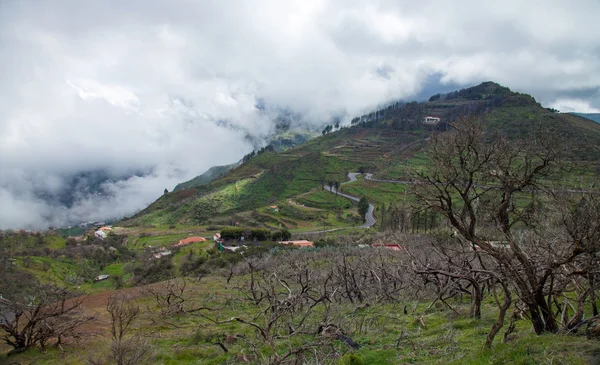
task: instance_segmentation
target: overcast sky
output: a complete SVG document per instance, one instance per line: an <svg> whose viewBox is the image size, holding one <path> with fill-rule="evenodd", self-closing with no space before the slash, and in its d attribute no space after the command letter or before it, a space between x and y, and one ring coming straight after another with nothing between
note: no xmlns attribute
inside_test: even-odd
<svg viewBox="0 0 600 365"><path fill-rule="evenodd" d="M157 198L164 190L215 165L235 162L252 149L245 133L261 138L273 132L272 118L280 108L303 114L304 122L316 125L342 113L352 116L389 101L412 98L426 90L444 90L451 86L468 86L489 80L532 95L543 104L565 111L598 112L600 108L600 21L600 2L593 0L563 1L480 1L313 1L139 0L57 1L0 0L0 228L37 228L131 214ZM40 198L40 191L49 196L65 188L65 179L76 172L105 169L116 177L142 171L149 174L104 185L112 199L82 195L72 208L58 207ZM264 100L268 110L262 112L255 107L258 99ZM237 128L224 128L220 119Z"/></svg>

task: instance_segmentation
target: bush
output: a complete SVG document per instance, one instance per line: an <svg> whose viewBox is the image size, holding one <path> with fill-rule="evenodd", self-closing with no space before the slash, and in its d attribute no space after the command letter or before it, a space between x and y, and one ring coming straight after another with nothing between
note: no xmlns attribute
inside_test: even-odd
<svg viewBox="0 0 600 365"><path fill-rule="evenodd" d="M142 263L133 270L134 278L136 284L147 284L170 279L173 275L173 271L174 267L172 263L169 258L162 258L154 261L149 265L145 263Z"/></svg>
<svg viewBox="0 0 600 365"><path fill-rule="evenodd" d="M331 246L335 245L335 241L331 238L327 238L329 239L320 239L314 243L315 247L319 248Z"/></svg>
<svg viewBox="0 0 600 365"><path fill-rule="evenodd" d="M124 283L123 276L121 275L113 275L112 277L111 275L111 280L113 283L115 287L115 289L120 289L124 287Z"/></svg>
<svg viewBox="0 0 600 365"><path fill-rule="evenodd" d="M281 230L275 231L271 233L271 240L274 241L286 241L290 239L291 238L291 234L287 229L283 229Z"/></svg>
<svg viewBox="0 0 600 365"><path fill-rule="evenodd" d="M196 256L191 254L190 251L190 255L186 256L182 262L180 268L181 273L184 275L189 275L201 273L203 264L206 262L206 258L203 256Z"/></svg>
<svg viewBox="0 0 600 365"><path fill-rule="evenodd" d="M358 356L354 354L347 354L340 358L340 359L338 363L341 365L364 365L365 363L363 359Z"/></svg>
<svg viewBox="0 0 600 365"><path fill-rule="evenodd" d="M238 240L243 236L244 236L246 232L246 228L236 227L226 227L221 230L220 235L221 233L221 238L227 240Z"/></svg>
<svg viewBox="0 0 600 365"><path fill-rule="evenodd" d="M290 231L286 229L282 229L281 232L282 240L290 240L292 235Z"/></svg>
<svg viewBox="0 0 600 365"><path fill-rule="evenodd" d="M250 231L250 233L249 238L258 241L265 241L270 240L271 236L271 232L267 229L261 228L255 228Z"/></svg>

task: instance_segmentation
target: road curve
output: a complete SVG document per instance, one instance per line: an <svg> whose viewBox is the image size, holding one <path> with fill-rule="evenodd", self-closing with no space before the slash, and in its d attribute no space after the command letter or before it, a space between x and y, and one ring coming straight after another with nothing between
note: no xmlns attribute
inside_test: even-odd
<svg viewBox="0 0 600 365"><path fill-rule="evenodd" d="M365 216L365 223L357 228L369 228L375 225L376 220L373 214L374 210L374 205L369 202L369 208ZM337 195L341 196L356 202L360 202L360 198L348 194L337 192ZM348 173L348 177L349 181L347 183L353 182L357 180L357 176L361 173ZM325 190L329 191L331 193L336 193L335 189L328 187L330 186L325 186Z"/></svg>

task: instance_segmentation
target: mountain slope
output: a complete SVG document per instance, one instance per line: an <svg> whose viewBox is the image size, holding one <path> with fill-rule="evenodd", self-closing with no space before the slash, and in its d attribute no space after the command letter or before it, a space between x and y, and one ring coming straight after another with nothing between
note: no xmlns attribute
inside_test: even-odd
<svg viewBox="0 0 600 365"><path fill-rule="evenodd" d="M490 128L517 138L527 137L538 131L550 131L568 145L570 156L592 168L598 164L600 153L600 125L576 115L554 113L540 106L531 96L512 92L508 89L489 82L474 87L435 97L424 103L397 104L372 112L354 120L355 127L342 129L312 140L300 146L281 153L267 152L257 155L220 178L206 185L167 194L133 217L125 224L207 224L211 218L252 210L297 197L332 181L344 182L348 172L364 170L385 178L400 178L413 166L427 162L419 159L419 154L429 133L434 130L443 130L449 128L447 123L468 115L478 116ZM434 116L442 119L439 123L427 125L422 122L425 116Z"/></svg>
<svg viewBox="0 0 600 365"><path fill-rule="evenodd" d="M206 171L200 175L195 177L192 179L177 185L176 186L173 191L177 191L191 188L199 186L205 185L218 178L224 175L241 164L241 160L237 162L232 164L220 166L214 166L210 168Z"/></svg>
<svg viewBox="0 0 600 365"><path fill-rule="evenodd" d="M316 135L308 130L302 131L294 130L296 131L286 131L277 135L269 142L268 146L270 146L277 152L281 152L302 144ZM241 164L242 160L232 164L221 166L214 166L210 168L202 174L192 179L177 185L173 191L177 191L205 185L216 179L221 177Z"/></svg>

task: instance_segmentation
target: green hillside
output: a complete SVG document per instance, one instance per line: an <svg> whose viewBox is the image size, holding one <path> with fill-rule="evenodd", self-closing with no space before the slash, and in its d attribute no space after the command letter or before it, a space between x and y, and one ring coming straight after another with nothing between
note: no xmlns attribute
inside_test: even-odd
<svg viewBox="0 0 600 365"><path fill-rule="evenodd" d="M495 83L486 82L475 87L451 93L434 95L428 102L420 103L395 104L353 119L353 126L340 129L283 152L265 152L258 154L209 184L179 190L161 197L145 209L123 223L130 226L179 224L194 225L210 224L215 218L263 208L297 198L301 201L306 193L319 190L330 181L344 182L348 172L366 171L374 173L375 177L400 180L408 178L411 169L427 163L419 153L430 133L449 129L448 123L470 115L482 119L489 129L517 138L525 138L549 131L568 148L567 155L581 163L586 171L596 171L600 154L600 125L585 118L570 114L555 113L542 107L530 95L515 93ZM392 198L404 190L400 187L390 187L383 184L367 184L363 190L360 184L347 189L351 193L368 195L378 203L401 200ZM440 122L434 125L425 125L422 121L425 116L440 117Z"/></svg>
<svg viewBox="0 0 600 365"><path fill-rule="evenodd" d="M214 166L210 168L202 174L191 179L176 186L173 191L182 190L205 185L218 178L222 177L227 173L237 167L242 163L242 160L231 164L220 166ZM304 143L315 135L309 131L287 131L279 134L270 141L268 145L272 147L277 152L282 152Z"/></svg>
<svg viewBox="0 0 600 365"><path fill-rule="evenodd" d="M185 182L179 184L175 187L173 191L177 191L199 186L205 185L209 183L217 178L221 177L239 165L239 161L235 163L221 166L214 166L210 168L206 171L200 175L193 178Z"/></svg>

